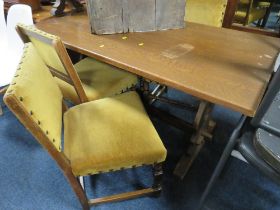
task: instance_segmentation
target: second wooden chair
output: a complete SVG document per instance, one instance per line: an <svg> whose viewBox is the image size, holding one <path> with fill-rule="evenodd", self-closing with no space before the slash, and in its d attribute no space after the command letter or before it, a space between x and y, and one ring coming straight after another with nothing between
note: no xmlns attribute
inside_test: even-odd
<svg viewBox="0 0 280 210"><path fill-rule="evenodd" d="M119 94L133 88L137 83L137 76L107 64L103 63L92 58L86 58L74 65L73 65L64 45L59 37L49 34L37 29L35 26L27 26L20 23L17 27L18 32L25 43L32 42L47 66L55 77L58 84L63 94L64 98L72 101L77 104L102 98Z"/></svg>

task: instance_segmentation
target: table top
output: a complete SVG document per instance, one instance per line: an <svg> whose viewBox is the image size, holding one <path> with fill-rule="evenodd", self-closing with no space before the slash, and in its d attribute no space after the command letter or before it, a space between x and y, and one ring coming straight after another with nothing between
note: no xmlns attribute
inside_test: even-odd
<svg viewBox="0 0 280 210"><path fill-rule="evenodd" d="M173 30L141 33L134 33L111 35L94 35L90 33L90 26L86 13L73 16L68 16L57 18L49 18L37 24L38 28L61 37L67 48L74 50L149 79L185 92L206 101L221 105L249 116L254 116L269 81L276 58L280 50L280 40L276 38L228 29L218 28L191 23L186 23L186 28Z"/></svg>

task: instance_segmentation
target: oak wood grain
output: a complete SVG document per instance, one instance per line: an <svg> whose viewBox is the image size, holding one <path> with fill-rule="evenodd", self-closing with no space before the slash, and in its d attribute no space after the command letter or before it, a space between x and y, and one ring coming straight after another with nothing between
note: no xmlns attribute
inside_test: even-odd
<svg viewBox="0 0 280 210"><path fill-rule="evenodd" d="M64 43L68 48L100 60L149 79L177 89L185 92L204 100L221 105L249 116L253 117L262 98L270 78L272 69L277 55L280 49L280 42L277 38L227 29L223 28L218 28L192 23L187 23L186 29L180 29L163 31L140 33L133 33L113 35L106 35L100 36L91 34L87 15L82 14L73 16L67 16L59 18L51 18L43 21L37 24L38 28L61 37Z"/></svg>

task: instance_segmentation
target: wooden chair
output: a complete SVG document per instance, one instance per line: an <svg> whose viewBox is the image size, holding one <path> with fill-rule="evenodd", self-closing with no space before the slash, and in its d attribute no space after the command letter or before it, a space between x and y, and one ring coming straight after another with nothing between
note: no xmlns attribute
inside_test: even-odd
<svg viewBox="0 0 280 210"><path fill-rule="evenodd" d="M63 113L66 109L63 100L63 96L59 88L49 70L37 52L32 43L25 44L24 53L21 61L13 80L10 85L4 97L4 102L26 128L48 152L64 173L84 209L88 209L92 205L108 202L117 201L160 192L161 188L160 181L162 174L161 164L166 159L166 151L141 102L140 98L136 92L132 91L110 98L106 98L85 103L81 105L77 105ZM89 200L78 179L80 177L134 167L138 167L144 165L153 165L155 181L153 186L149 188L106 197ZM62 123L64 128L64 141L61 140L61 135Z"/></svg>
<svg viewBox="0 0 280 210"><path fill-rule="evenodd" d="M262 173L270 178L280 185L280 120L279 122L280 106L280 66L278 63L278 70L274 74L266 93L254 118L250 119L242 116L237 126L233 132L209 181L200 200L198 209L201 209L208 195L214 184L220 175L235 146L248 163L259 169Z"/></svg>
<svg viewBox="0 0 280 210"><path fill-rule="evenodd" d="M20 24L16 27L18 32L25 43L32 42L42 58L49 68L56 80L65 98L77 104L83 102L90 101L122 93L134 87L137 83L137 77L134 75L107 64L98 61L92 58L86 58L74 65L73 65L61 40L59 37L49 34L35 28L35 26L28 26Z"/></svg>
<svg viewBox="0 0 280 210"><path fill-rule="evenodd" d="M201 0L187 0L186 3L186 10L185 21L187 21L208 25L218 27L222 27L224 17L227 4L227 0L213 0L209 1Z"/></svg>
<svg viewBox="0 0 280 210"><path fill-rule="evenodd" d="M243 24L244 26L249 25L249 24L255 22L253 21L258 21L258 25L260 25L262 19L263 20L264 19L267 13L267 11L270 7L272 5L270 1L266 1L246 0L241 0L239 4L236 12L234 18L234 22Z"/></svg>

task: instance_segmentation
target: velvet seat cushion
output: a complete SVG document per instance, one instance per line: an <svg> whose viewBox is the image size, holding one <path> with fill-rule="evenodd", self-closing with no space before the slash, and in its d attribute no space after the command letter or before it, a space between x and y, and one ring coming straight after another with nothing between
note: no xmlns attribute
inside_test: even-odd
<svg viewBox="0 0 280 210"><path fill-rule="evenodd" d="M137 84L137 76L127 72L121 70L115 67L105 63L96 60L92 58L86 58L74 65L77 72L82 82L82 84L87 96L90 101L106 97L115 95L123 92ZM56 79L58 84L65 98L75 103L80 102L73 86L57 78Z"/></svg>
<svg viewBox="0 0 280 210"><path fill-rule="evenodd" d="M248 22L244 24L246 24L246 25L251 23L255 21L263 18L266 12L266 9L260 8L252 8L250 13L249 15ZM242 23L246 20L245 19L247 12L246 8L240 8L240 9L236 11L234 18L235 21L241 23Z"/></svg>
<svg viewBox="0 0 280 210"><path fill-rule="evenodd" d="M69 158L73 172L77 176L81 176L122 169L147 164L159 163L164 161L166 157L166 150L161 140L147 114L137 93L132 91L110 98L106 98L78 105L68 110L64 115L64 153Z"/></svg>
<svg viewBox="0 0 280 210"><path fill-rule="evenodd" d="M226 7L227 3L227 0L213 0L209 1L201 0L187 0L186 5L186 12L185 21L187 21L218 27L222 27L223 20Z"/></svg>

